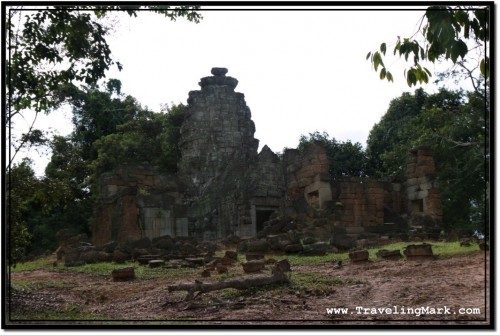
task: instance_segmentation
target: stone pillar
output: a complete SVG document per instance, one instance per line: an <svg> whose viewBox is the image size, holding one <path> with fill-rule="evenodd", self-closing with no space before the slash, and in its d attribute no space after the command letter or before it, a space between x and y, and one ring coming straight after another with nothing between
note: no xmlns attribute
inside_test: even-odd
<svg viewBox="0 0 500 335"><path fill-rule="evenodd" d="M241 208L251 208L245 201L245 177L249 168L257 161L258 140L254 138L255 126L243 94L234 91L238 81L234 78L225 75L229 71L224 68L212 68L212 76L202 78L199 83L201 90L191 91L189 95L186 116L181 129L180 149L182 153L178 175L186 187L185 195L189 208L189 214L196 235L201 238L208 236L205 232L209 230L213 233L207 238L220 238L237 232L240 218L250 216L249 209L242 212Z"/></svg>
<svg viewBox="0 0 500 335"><path fill-rule="evenodd" d="M427 215L438 222L442 220L442 214L441 197L435 169L435 164L433 158L432 150L427 147L423 146L418 148L414 149L409 152L407 167L407 179L406 186L408 202L408 208L411 215Z"/></svg>

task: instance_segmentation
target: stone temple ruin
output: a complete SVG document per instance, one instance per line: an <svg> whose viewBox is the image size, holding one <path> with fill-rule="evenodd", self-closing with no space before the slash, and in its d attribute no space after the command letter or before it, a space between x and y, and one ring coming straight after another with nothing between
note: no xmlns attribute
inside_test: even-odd
<svg viewBox="0 0 500 335"><path fill-rule="evenodd" d="M411 233L428 235L439 233L442 213L440 197L431 150L423 147L409 151L406 183L396 183L368 178L347 178L332 180L329 175L329 162L324 148L316 144L310 144L302 151L287 148L281 158L265 146L258 153L259 141L254 138L255 126L243 94L234 91L238 81L227 75L226 68L212 68L212 76L200 79L201 90L189 92L187 114L181 128L180 148L182 153L177 175L167 174L152 166L140 165L124 165L100 177L100 198L95 208L93 228L93 242L97 247L113 241L121 243L147 237L151 240L168 235L174 238L187 237L208 241L225 239L231 237L244 241L261 240L264 248L289 251L303 250L307 241L348 248L358 239Z"/></svg>

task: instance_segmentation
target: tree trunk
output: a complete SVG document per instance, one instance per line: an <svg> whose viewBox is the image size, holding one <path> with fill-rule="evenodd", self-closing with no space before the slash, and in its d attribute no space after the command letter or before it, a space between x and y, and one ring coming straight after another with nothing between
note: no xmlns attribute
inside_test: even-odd
<svg viewBox="0 0 500 335"><path fill-rule="evenodd" d="M277 267L275 267L271 276L262 276L240 277L233 278L218 282L210 283L203 283L197 280L194 283L171 285L167 288L169 292L178 291L188 291L185 301L192 300L196 292L203 293L229 288L234 288L240 290L248 289L248 288L276 283L289 283L290 281L289 277Z"/></svg>

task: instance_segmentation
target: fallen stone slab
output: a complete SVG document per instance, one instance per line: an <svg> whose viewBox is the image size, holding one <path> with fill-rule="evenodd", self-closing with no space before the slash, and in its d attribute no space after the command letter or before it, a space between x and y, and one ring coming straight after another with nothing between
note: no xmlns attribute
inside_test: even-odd
<svg viewBox="0 0 500 335"><path fill-rule="evenodd" d="M425 243L421 244L417 244L409 245L405 248L403 252L408 260L432 259L434 259L434 257L432 249L432 245Z"/></svg>
<svg viewBox="0 0 500 335"><path fill-rule="evenodd" d="M303 251L303 247L302 244L290 244L285 247L285 252L288 253L297 253Z"/></svg>
<svg viewBox="0 0 500 335"><path fill-rule="evenodd" d="M350 251L349 253L349 257L352 263L359 263L368 261L369 257L369 253L368 250L364 249L365 250L358 250Z"/></svg>
<svg viewBox="0 0 500 335"><path fill-rule="evenodd" d="M303 250L301 254L305 256L321 256L325 255L328 251L330 247L328 243L322 242L315 242L315 243L303 245Z"/></svg>
<svg viewBox="0 0 500 335"><path fill-rule="evenodd" d="M133 280L135 277L135 271L133 267L126 267L128 268L117 269L113 270L111 274L113 279L113 281L124 281Z"/></svg>
<svg viewBox="0 0 500 335"><path fill-rule="evenodd" d="M242 266L245 273L250 273L262 271L261 270L265 268L265 264L264 260L254 260L243 263L242 262Z"/></svg>
<svg viewBox="0 0 500 335"><path fill-rule="evenodd" d="M138 256L137 261L142 265L148 265L149 261L151 260L158 259L159 257L159 255L143 255L139 257Z"/></svg>

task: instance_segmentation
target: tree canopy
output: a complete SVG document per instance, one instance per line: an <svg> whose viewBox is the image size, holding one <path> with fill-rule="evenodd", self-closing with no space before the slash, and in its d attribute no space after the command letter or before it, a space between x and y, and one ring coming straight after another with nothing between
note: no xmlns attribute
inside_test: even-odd
<svg viewBox="0 0 500 335"><path fill-rule="evenodd" d="M489 106L485 106L484 96L476 92L450 91L442 88L438 93L429 94L418 88L413 95L406 93L392 101L387 112L371 130L367 143L367 156L369 169L378 177L390 177L404 182L408 148L426 145L433 149L437 175L439 179L443 206L443 221L447 229L461 229L465 230L484 229L488 211L489 168Z"/></svg>
<svg viewBox="0 0 500 335"><path fill-rule="evenodd" d="M316 143L320 144L325 148L330 165L329 175L334 179L350 176L353 177L363 177L367 175L366 166L366 158L365 153L360 143L353 143L350 141L342 142L330 137L326 132L320 133L316 131L307 136L303 135L300 137L298 149L301 150L309 143Z"/></svg>
<svg viewBox="0 0 500 335"><path fill-rule="evenodd" d="M66 5L48 6L44 8L27 6L15 7L11 6L7 7L7 51L8 61L6 65L7 79L5 83L8 95L6 126L11 127L17 116L27 118L26 111L34 111L35 115L28 131L23 135L15 146L14 153L10 156L9 167L18 152L23 146L46 144L48 141L43 132L34 128L38 113L49 113L73 96L81 84L92 86L105 76L107 70L115 64L119 70L124 66L112 58L111 50L106 39L111 28L106 24L105 16L112 11L123 11L134 17L145 7L174 21L178 18L184 18L197 24L202 18L198 12L199 6L167 6L161 5L151 6L129 5Z"/></svg>

